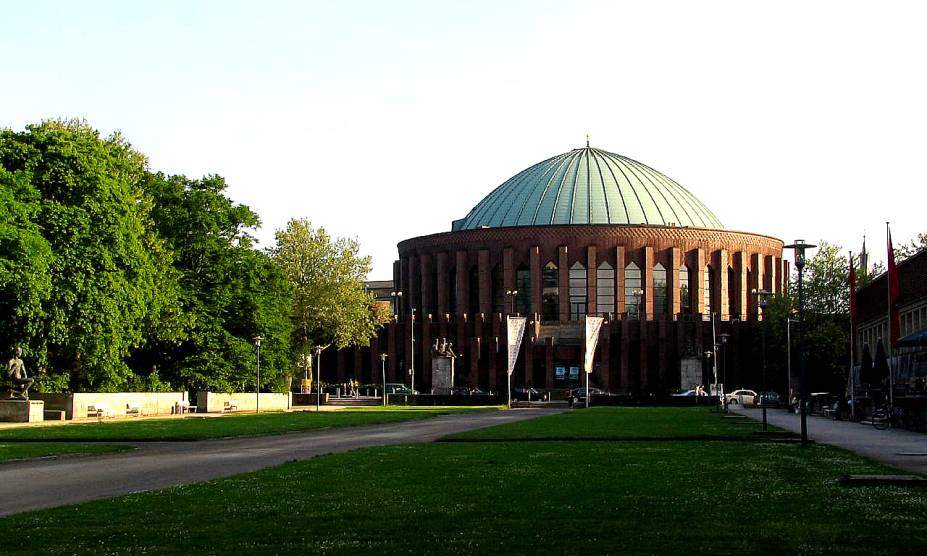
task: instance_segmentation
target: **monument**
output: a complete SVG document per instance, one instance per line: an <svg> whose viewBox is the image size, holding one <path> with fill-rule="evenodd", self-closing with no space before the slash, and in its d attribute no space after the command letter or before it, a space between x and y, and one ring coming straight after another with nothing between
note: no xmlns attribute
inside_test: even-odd
<svg viewBox="0 0 927 556"><path fill-rule="evenodd" d="M10 389L8 395L0 401L0 421L13 422L35 422L42 421L44 417L44 401L31 401L28 397L28 392L35 380L28 377L22 357L22 349L17 347L13 358L8 361L7 372L7 378L10 384Z"/></svg>
<svg viewBox="0 0 927 556"><path fill-rule="evenodd" d="M431 349L432 363L432 394L451 394L454 384L454 363L456 356L452 348L452 344L442 338L440 341L436 339Z"/></svg>

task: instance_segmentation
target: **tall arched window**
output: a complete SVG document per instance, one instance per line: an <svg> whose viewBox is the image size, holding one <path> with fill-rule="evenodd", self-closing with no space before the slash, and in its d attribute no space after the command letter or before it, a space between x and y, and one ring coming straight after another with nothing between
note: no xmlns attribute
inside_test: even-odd
<svg viewBox="0 0 927 556"><path fill-rule="evenodd" d="M714 276L710 265L705 265L704 292L704 305L705 307L703 315L703 320L711 320L714 309L712 305L712 294L714 287Z"/></svg>
<svg viewBox="0 0 927 556"><path fill-rule="evenodd" d="M690 287L690 282L689 278L690 274L688 267L684 265L679 268L679 281L680 287L679 291L680 299L680 313L687 315L692 313L692 305Z"/></svg>
<svg viewBox="0 0 927 556"><path fill-rule="evenodd" d="M503 285L503 271L501 265L497 265L491 270L492 313L500 313L504 312L505 291Z"/></svg>
<svg viewBox="0 0 927 556"><path fill-rule="evenodd" d="M615 311L615 271L606 261L598 266L596 277L597 307L599 314L605 316Z"/></svg>
<svg viewBox="0 0 927 556"><path fill-rule="evenodd" d="M477 264L470 267L468 282L468 297L469 305L468 312L472 315L476 315L480 312L479 305L479 272Z"/></svg>
<svg viewBox="0 0 927 556"><path fill-rule="evenodd" d="M559 274L557 265L551 261L546 264L542 270L542 320L547 321L554 321L559 320Z"/></svg>
<svg viewBox="0 0 927 556"><path fill-rule="evenodd" d="M661 263L657 263L654 267L653 272L653 306L654 318L660 318L664 317L666 313L667 297L667 273L665 268Z"/></svg>
<svg viewBox="0 0 927 556"><path fill-rule="evenodd" d="M580 320L587 314L587 273L585 268L581 263L577 261L570 267L569 276L570 320Z"/></svg>
<svg viewBox="0 0 927 556"><path fill-rule="evenodd" d="M640 301L643 292L641 288L642 282L640 269L633 261L625 267L625 304L628 318L636 319L640 317Z"/></svg>
<svg viewBox="0 0 927 556"><path fill-rule="evenodd" d="M515 276L516 278L516 287L517 293L515 301L515 313L523 315L529 315L531 311L532 285L530 271L527 266L521 265L516 270Z"/></svg>

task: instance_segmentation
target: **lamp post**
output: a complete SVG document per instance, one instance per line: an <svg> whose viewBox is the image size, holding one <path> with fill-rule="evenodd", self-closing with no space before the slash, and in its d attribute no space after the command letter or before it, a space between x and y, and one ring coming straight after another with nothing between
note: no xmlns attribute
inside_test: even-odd
<svg viewBox="0 0 927 556"><path fill-rule="evenodd" d="M803 269L805 265L805 250L817 246L804 243L803 239L798 239L792 244L783 247L794 250L794 263L798 273L798 318L799 328L798 332L799 338L800 410L801 432L801 443L802 447L807 447L807 385L804 360L803 325Z"/></svg>
<svg viewBox="0 0 927 556"><path fill-rule="evenodd" d="M636 316L637 320L641 320L640 317L641 311L640 309L641 299L644 293L643 289L637 289L632 292L636 299Z"/></svg>
<svg viewBox="0 0 927 556"><path fill-rule="evenodd" d="M787 390L789 398L789 402L791 402L792 391L791 380L791 346L790 333L791 323L798 322L797 320L787 317L787 386Z"/></svg>
<svg viewBox="0 0 927 556"><path fill-rule="evenodd" d="M520 316L518 312L516 312L516 302L518 291L516 290L507 290L505 293L507 297L511 300L509 309L508 314L515 312L516 316Z"/></svg>
<svg viewBox="0 0 927 556"><path fill-rule="evenodd" d="M704 352L704 355L709 364L709 365L712 370L712 375L714 386L714 390L717 395L718 391L718 383L717 368L714 364L713 357L714 354L712 350L708 350ZM710 405L710 399L709 402Z"/></svg>
<svg viewBox="0 0 927 556"><path fill-rule="evenodd" d="M260 381L260 355L261 343L264 338L259 335L253 338L254 343L256 347L256 413L259 413L259 403Z"/></svg>
<svg viewBox="0 0 927 556"><path fill-rule="evenodd" d="M722 390L726 390L726 370L728 357L726 352L728 341L731 335L728 333L720 333L722 352ZM726 395L723 398L723 409L726 414L728 411L728 401Z"/></svg>
<svg viewBox="0 0 927 556"><path fill-rule="evenodd" d="M397 318L400 313L400 309L399 304L402 298L402 291L397 291L390 292L390 296L393 301L393 313L394 319Z"/></svg>
<svg viewBox="0 0 927 556"><path fill-rule="evenodd" d="M381 353L380 356L381 361L382 379L383 393L382 391L383 399L383 406L387 405L385 383L386 385L386 375L385 364L388 357L386 353Z"/></svg>
<svg viewBox="0 0 927 556"><path fill-rule="evenodd" d="M411 388L414 396L414 358L415 354L414 339L415 314L415 310L414 306L411 310L411 332L410 336L411 338L410 367L410 371L409 371L411 382Z"/></svg>
<svg viewBox="0 0 927 556"><path fill-rule="evenodd" d="M751 293L757 296L759 309L762 320L761 342L762 346L762 358L761 391L759 399L762 406L763 424L763 431L767 432L768 428L767 417L767 408L763 398L767 388L766 381L766 342L767 324L765 318L765 311L768 306L769 300L770 292L764 289L753 289Z"/></svg>
<svg viewBox="0 0 927 556"><path fill-rule="evenodd" d="M321 386L321 371L320 358L322 350L321 346L316 346L314 350L316 357L316 361L315 378L317 386L317 414L320 410Z"/></svg>

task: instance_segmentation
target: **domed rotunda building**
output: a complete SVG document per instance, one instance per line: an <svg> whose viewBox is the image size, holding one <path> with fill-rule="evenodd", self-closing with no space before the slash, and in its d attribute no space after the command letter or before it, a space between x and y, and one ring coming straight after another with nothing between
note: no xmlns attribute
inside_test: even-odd
<svg viewBox="0 0 927 556"><path fill-rule="evenodd" d="M704 352L711 349L714 337L729 333L728 386L760 386L752 377L753 331L759 316L754 288L781 293L789 270L782 258L783 241L767 236L725 229L716 215L683 186L640 161L587 146L536 163L499 185L445 232L400 241L391 290L396 319L385 326L369 347L354 350L354 376L378 384L382 353L386 354L387 381L407 382L414 335L415 389L430 391L431 347L436 338L452 342L456 360L455 384L505 392L507 354L505 317L517 314L529 317L512 385L554 390L580 383L582 327L586 314L606 317L595 354L592 385L615 392L658 394L709 382ZM337 363L339 379L351 373L349 355L341 351Z"/></svg>

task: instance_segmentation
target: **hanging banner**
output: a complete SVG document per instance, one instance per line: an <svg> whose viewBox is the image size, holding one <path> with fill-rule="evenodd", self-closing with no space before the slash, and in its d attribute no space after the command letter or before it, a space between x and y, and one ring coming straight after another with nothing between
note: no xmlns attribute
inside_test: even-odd
<svg viewBox="0 0 927 556"><path fill-rule="evenodd" d="M593 369L593 361L599 335L602 326L604 321L603 317L586 316L585 320L584 363L584 369L586 373L591 373Z"/></svg>
<svg viewBox="0 0 927 556"><path fill-rule="evenodd" d="M507 316L507 330L508 364L507 373L511 376L514 370L521 344L526 324L526 317L517 317Z"/></svg>

